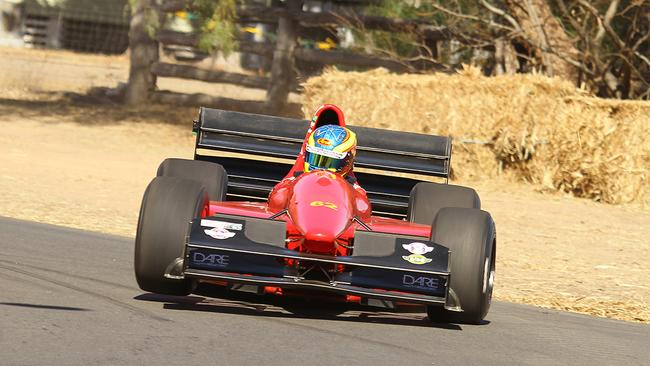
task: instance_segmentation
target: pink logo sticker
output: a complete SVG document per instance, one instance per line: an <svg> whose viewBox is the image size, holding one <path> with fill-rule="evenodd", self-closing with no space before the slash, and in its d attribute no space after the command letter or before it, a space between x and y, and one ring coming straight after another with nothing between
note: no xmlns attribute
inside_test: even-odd
<svg viewBox="0 0 650 366"><path fill-rule="evenodd" d="M435 249L434 248L426 245L426 244L419 242L414 242L407 244L402 244L403 248L413 254L422 255L433 251Z"/></svg>
<svg viewBox="0 0 650 366"><path fill-rule="evenodd" d="M213 228L208 230L204 230L205 234L213 238L221 240L230 238L236 235L235 234L235 233L228 230L222 227L215 227Z"/></svg>

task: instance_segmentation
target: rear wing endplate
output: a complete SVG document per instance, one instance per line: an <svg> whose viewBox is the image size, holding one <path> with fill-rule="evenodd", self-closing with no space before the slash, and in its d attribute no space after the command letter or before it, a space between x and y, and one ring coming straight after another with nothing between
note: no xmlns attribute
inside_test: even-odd
<svg viewBox="0 0 650 366"><path fill-rule="evenodd" d="M265 200L272 189L290 170L302 146L310 121L205 108L201 108L199 118L194 125L196 136L195 159L221 164L228 173L228 200ZM385 216L406 217L410 192L415 184L429 177L448 178L450 172L451 138L438 136L354 126L346 126L357 134L358 142L355 164L355 174L359 183L367 192L375 214ZM386 173L403 173L397 177ZM421 176L413 179L413 175Z"/></svg>

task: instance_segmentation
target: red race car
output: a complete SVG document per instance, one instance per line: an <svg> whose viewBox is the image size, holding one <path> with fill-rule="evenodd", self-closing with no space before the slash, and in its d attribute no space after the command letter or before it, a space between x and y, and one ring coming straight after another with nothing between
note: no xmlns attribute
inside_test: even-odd
<svg viewBox="0 0 650 366"><path fill-rule="evenodd" d="M346 127L343 113L335 105L325 105L308 121L203 108L194 124L196 139L194 160L170 159L163 161L143 196L135 244L135 275L141 289L160 294L189 295L200 281L236 290L245 287L258 293L308 297L326 295L329 299L398 310L402 304L424 305L431 321L480 323L489 310L495 273L496 237L495 226L490 214L480 209L480 200L474 189L429 181L435 178L447 180L450 172L451 140L445 137L351 126ZM349 136L357 140L356 151ZM341 168L343 161L349 169Z"/></svg>

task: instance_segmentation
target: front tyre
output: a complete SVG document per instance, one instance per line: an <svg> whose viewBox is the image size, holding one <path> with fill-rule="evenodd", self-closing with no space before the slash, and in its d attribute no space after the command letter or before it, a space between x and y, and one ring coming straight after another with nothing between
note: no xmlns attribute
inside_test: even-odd
<svg viewBox="0 0 650 366"><path fill-rule="evenodd" d="M211 201L224 201L226 197L228 178L226 171L221 165L214 163L203 161L174 158L167 158L159 166L157 172L157 177L176 177L195 181L200 183L206 190Z"/></svg>
<svg viewBox="0 0 650 366"><path fill-rule="evenodd" d="M427 312L430 320L437 322L452 322L478 324L484 319L490 308L495 275L496 241L495 225L489 213L478 209L462 208L442 208L437 214L432 226L431 240L450 249L451 261L450 288L458 298L462 312L449 311L441 307L429 306Z"/></svg>
<svg viewBox="0 0 650 366"><path fill-rule="evenodd" d="M440 210L445 207L455 207L481 209L480 198L474 189L468 187L428 182L420 182L415 185L410 194L407 219L411 222L428 225L433 221Z"/></svg>
<svg viewBox="0 0 650 366"><path fill-rule="evenodd" d="M161 294L182 296L190 294L194 287L194 282L188 279L171 279L164 276L167 269L178 258L182 258L184 254L185 239L188 229L189 222L193 219L201 216L208 203L208 195L204 187L196 181L173 177L155 177L145 191L141 207L135 241L134 269L137 282L142 290Z"/></svg>

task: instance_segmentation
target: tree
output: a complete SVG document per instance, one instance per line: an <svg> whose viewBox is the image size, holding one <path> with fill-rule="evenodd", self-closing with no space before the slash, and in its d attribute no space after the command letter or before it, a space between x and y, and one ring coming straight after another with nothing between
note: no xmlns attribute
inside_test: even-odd
<svg viewBox="0 0 650 366"><path fill-rule="evenodd" d="M579 52L557 18L553 15L549 3L544 0L506 0L505 3L509 12L516 21L511 24L520 32L522 41L534 48L533 52L540 61L544 72L551 76L558 76L568 80L577 80L578 71L575 65Z"/></svg>
<svg viewBox="0 0 650 366"><path fill-rule="evenodd" d="M131 16L129 39L130 47L130 63L129 80L125 91L124 102L129 105L137 105L146 102L156 86L156 76L151 72L153 63L157 62L159 58L159 45L155 38L155 34L161 23L161 7L167 6L182 9L190 9L198 15L198 26L201 34L198 47L211 52L216 43L225 55L236 49L237 45L235 38L235 0L180 0L163 2L161 6L156 0L129 0Z"/></svg>
<svg viewBox="0 0 650 366"><path fill-rule="evenodd" d="M150 0L139 0L135 3L131 1L131 16L129 36L130 48L130 63L129 78L125 94L125 103L129 105L136 105L141 104L147 101L150 94L155 89L156 81L156 76L150 72L151 65L159 59L159 52L158 43L147 33L148 21L148 11L152 9Z"/></svg>
<svg viewBox="0 0 650 366"><path fill-rule="evenodd" d="M426 21L446 27L451 39L434 50L416 36L406 39L384 34L379 37L367 33L371 38L366 42L375 47L388 49L387 54L410 60L418 57L431 60L431 64L443 63L451 67L458 67L460 63L476 63L488 74L536 71L569 80L578 85L585 85L601 97L650 99L650 0L428 0L414 1L384 0L373 12L385 15Z"/></svg>

